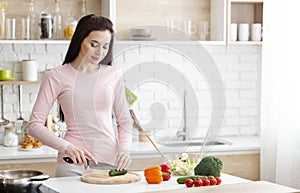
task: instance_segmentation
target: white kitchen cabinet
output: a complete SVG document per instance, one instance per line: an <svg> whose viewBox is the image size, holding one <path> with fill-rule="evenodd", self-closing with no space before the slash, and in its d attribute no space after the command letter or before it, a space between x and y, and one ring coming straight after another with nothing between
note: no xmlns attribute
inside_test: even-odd
<svg viewBox="0 0 300 193"><path fill-rule="evenodd" d="M201 42L210 44L212 42L217 42L217 44L221 44L225 43L232 44L261 44L261 42L230 42L229 37L230 31L229 26L231 22L246 22L250 24L255 22L262 23L263 0L200 0L180 1L180 0L155 1L147 0L143 1L135 0L128 1L116 0L88 0L87 2L88 12L102 15L110 18L115 25L115 29L117 33L121 31L127 30L127 35L119 39L120 41L127 40L125 41L131 40L128 29L138 26L145 25L156 25L165 26L167 20L173 20L178 22L178 28L183 29L182 23L187 20L191 20L198 31L194 36L193 40L199 41L199 21L204 20L210 20L210 34L206 41L201 41ZM64 44L70 42L67 40L1 40L0 43L18 43L25 44L29 43L38 44ZM26 9L20 10L17 9L17 0L10 0L7 10L7 17L14 17L18 20L26 15ZM61 4L61 10L65 13L74 12L78 9L79 3L71 0L64 0ZM38 13L45 7L39 1L36 1L36 12ZM17 20L17 37L20 37L20 31L20 24ZM53 5L48 3L51 9ZM158 37L156 41L160 40ZM160 39L165 41L166 39Z"/></svg>
<svg viewBox="0 0 300 193"><path fill-rule="evenodd" d="M230 41L230 32L231 34L230 27L229 27L231 23L248 23L251 29L251 24L256 23L264 24L263 23L263 0L228 0L227 3L227 15L228 13L227 22L227 43L230 44L251 44L249 45L258 44L256 45L262 44L262 41L251 41L249 38L249 41Z"/></svg>
<svg viewBox="0 0 300 193"><path fill-rule="evenodd" d="M27 17L28 13L28 0L24 0L21 2L18 0L6 0L7 4L6 12L6 18L16 18L16 40L10 40L9 43L21 41L21 43L25 43L27 41L21 40L21 18ZM98 15L103 15L110 18L115 23L115 0L86 0L87 9L87 13L94 13ZM64 19L68 17L68 14L73 13L77 19L79 15L80 6L81 5L79 0L73 1L75 0L61 0L60 3L60 7L63 18L63 25L64 23ZM46 9L52 14L54 10L54 4L55 6L54 0L50 0L45 3L44 1L34 0L34 8L37 18L37 22L39 22L40 13ZM47 41L56 41L54 40L38 40L44 43L50 43ZM8 41L1 40L1 43ZM33 40L27 40L32 43ZM22 9L19 8L22 7Z"/></svg>
<svg viewBox="0 0 300 193"><path fill-rule="evenodd" d="M212 41L220 43L226 42L226 15L227 5L226 0L191 0L187 1L177 0L167 0L163 1L143 0L145 1L133 0L127 2L119 0L120 1L116 1L116 12L117 22L116 20L117 31L123 33L118 35L118 40L131 40L130 28L144 26L153 28L154 33L153 34L157 41L200 41L200 21L209 21L210 25L210 33L203 42L212 42ZM185 37L184 32L184 22L191 21L193 26L190 38ZM169 21L174 21L175 35L170 35L166 28Z"/></svg>

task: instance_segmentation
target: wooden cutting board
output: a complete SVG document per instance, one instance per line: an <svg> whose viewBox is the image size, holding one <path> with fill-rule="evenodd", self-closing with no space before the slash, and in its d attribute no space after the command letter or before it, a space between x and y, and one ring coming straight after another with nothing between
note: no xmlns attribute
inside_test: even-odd
<svg viewBox="0 0 300 193"><path fill-rule="evenodd" d="M295 193L300 191L295 191L294 189L276 184L264 181L257 181L255 182L249 182L233 184L220 185L212 186L186 188L169 190L161 191L151 191L151 193L194 193L198 192L205 193L290 193L294 192Z"/></svg>
<svg viewBox="0 0 300 193"><path fill-rule="evenodd" d="M141 179L140 175L132 172L129 172L124 175L114 176L113 177L109 176L108 171L104 172L105 171L100 171L98 172L93 172L85 174L82 175L80 179L82 179L80 180L87 183L98 184L124 184L136 182L141 180Z"/></svg>

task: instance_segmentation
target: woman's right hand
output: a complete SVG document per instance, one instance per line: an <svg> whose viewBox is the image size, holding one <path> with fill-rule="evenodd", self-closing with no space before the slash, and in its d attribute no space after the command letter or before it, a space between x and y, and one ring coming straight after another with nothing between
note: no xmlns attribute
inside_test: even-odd
<svg viewBox="0 0 300 193"><path fill-rule="evenodd" d="M93 155L86 150L87 149L80 149L71 144L67 146L65 150L65 154L72 159L73 163L81 166L83 165L85 169L88 169L88 164L87 159L90 160L96 164L97 164L97 162Z"/></svg>

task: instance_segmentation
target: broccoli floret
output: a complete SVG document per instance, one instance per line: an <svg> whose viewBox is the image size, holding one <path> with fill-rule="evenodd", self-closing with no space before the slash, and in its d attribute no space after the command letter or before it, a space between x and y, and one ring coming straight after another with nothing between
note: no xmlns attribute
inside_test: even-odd
<svg viewBox="0 0 300 193"><path fill-rule="evenodd" d="M215 177L220 175L223 165L222 161L218 158L211 156L207 157L204 157L200 162L194 169L195 176L196 175L200 175L209 176L211 175Z"/></svg>

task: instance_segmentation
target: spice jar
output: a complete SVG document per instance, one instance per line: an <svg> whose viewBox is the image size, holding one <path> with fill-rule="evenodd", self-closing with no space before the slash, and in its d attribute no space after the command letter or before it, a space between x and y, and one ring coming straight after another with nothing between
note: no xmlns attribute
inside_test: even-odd
<svg viewBox="0 0 300 193"><path fill-rule="evenodd" d="M41 33L40 38L43 39L52 39L53 37L53 18L51 14L46 10L42 12L40 16L40 23Z"/></svg>
<svg viewBox="0 0 300 193"><path fill-rule="evenodd" d="M18 137L16 133L16 127L14 126L5 126L4 134L3 139L3 145L9 147L13 146L17 146L18 144Z"/></svg>
<svg viewBox="0 0 300 193"><path fill-rule="evenodd" d="M74 16L75 15L71 13L71 14L68 15L64 24L64 35L65 39L71 40L75 31L76 25L77 25L77 21Z"/></svg>

